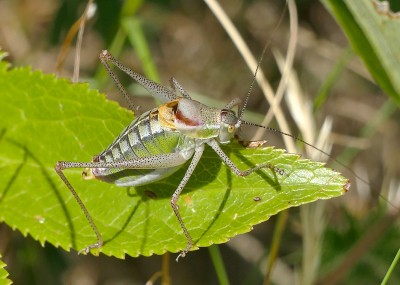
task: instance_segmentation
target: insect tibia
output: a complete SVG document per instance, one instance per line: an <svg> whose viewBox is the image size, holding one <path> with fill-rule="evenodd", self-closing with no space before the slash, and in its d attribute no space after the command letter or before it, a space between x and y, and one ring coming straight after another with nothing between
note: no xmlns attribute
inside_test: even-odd
<svg viewBox="0 0 400 285"><path fill-rule="evenodd" d="M191 98L188 94L179 84L176 80L173 80L173 91L143 76L127 67L123 64L114 58L108 51L105 50L101 52L99 57L101 62L104 66L125 99L129 103L131 111L135 109L128 94L118 78L114 72L113 72L108 64L110 62L119 69L125 73L130 77L136 81L141 85L158 100L163 103L166 103L173 100L178 99L179 96L176 95L175 90L178 90L184 97Z"/></svg>
<svg viewBox="0 0 400 285"><path fill-rule="evenodd" d="M187 92L173 76L170 80L170 84L172 88L176 91L177 89L183 96L184 97L190 99L191 99L190 95Z"/></svg>
<svg viewBox="0 0 400 285"><path fill-rule="evenodd" d="M92 162L86 163L88 162L79 162L61 161L57 161L56 165L55 166L56 171L61 171L65 169L76 168L84 168L91 167L90 165L94 164Z"/></svg>
<svg viewBox="0 0 400 285"><path fill-rule="evenodd" d="M83 202L77 193L72 185L62 171L65 169L72 168L76 168L87 167L85 163L77 162L72 162L58 161L55 166L55 170L61 179L70 191L79 205L86 218L88 222L95 234L97 239L97 242L93 244L86 247L77 253L82 253L86 254L90 252L91 249L96 248L101 248L103 244L103 240L102 236L99 231L92 218L85 206Z"/></svg>

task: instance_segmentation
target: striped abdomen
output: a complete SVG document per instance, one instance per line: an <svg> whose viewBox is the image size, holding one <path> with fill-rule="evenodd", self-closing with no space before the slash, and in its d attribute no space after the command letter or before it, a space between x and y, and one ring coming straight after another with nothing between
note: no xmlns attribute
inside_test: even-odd
<svg viewBox="0 0 400 285"><path fill-rule="evenodd" d="M160 124L158 116L159 112L158 107L153 110L146 112L136 119L116 138L114 142L95 158L94 161L104 162L108 162L126 160L134 160L141 157L148 157L153 155L170 153L179 151L186 146L191 144L190 139L175 131L164 127ZM137 186L153 182L165 178L180 168L178 167L170 167L155 169L122 169L96 168L92 169L93 175L97 178L104 181L117 184L119 186Z"/></svg>

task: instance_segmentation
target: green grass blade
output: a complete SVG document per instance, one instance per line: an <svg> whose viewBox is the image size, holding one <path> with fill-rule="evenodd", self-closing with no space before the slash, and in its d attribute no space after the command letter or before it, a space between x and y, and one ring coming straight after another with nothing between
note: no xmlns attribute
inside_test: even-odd
<svg viewBox="0 0 400 285"><path fill-rule="evenodd" d="M223 285L227 285L230 284L221 254L221 253L218 246L216 245L211 245L208 249L215 269L216 271L219 282L219 284Z"/></svg>
<svg viewBox="0 0 400 285"><path fill-rule="evenodd" d="M343 54L327 76L326 79L320 87L314 100L313 105L313 111L315 114L327 100L330 94L332 88L337 82L345 69L348 62L351 58L353 54L351 50L347 49Z"/></svg>
<svg viewBox="0 0 400 285"><path fill-rule="evenodd" d="M131 18L124 18L121 23L124 30L127 35L129 40L131 44L134 48L143 66L144 72L148 78L156 82L160 82L160 78L157 71L154 63L152 59L151 53L146 39L142 29L141 20L130 17Z"/></svg>
<svg viewBox="0 0 400 285"><path fill-rule="evenodd" d="M397 253L384 278L382 281L381 285L387 285L390 277L393 273L395 268L399 262L400 260L400 248Z"/></svg>
<svg viewBox="0 0 400 285"><path fill-rule="evenodd" d="M104 95L89 89L87 84L72 84L68 81L25 68L17 68L6 72L6 63L0 61L0 98L2 105L0 124L0 221L4 221L11 227L31 236L42 243L49 242L66 250L81 249L95 241L95 236L75 200L53 170L57 160L89 161L111 143L117 136L133 119L132 113L105 99ZM327 199L342 195L345 191L347 179L320 163L302 159L297 155L287 153L283 150L271 148L246 149L235 142L222 148L240 169L245 169L267 161L285 172L281 175L269 169L256 172L244 178L235 176L208 147L178 202L183 219L197 246L202 247L225 242L235 235L250 231L253 225L266 221L271 216L285 209L322 199ZM81 176L82 168L64 171L85 204L103 236L105 243L101 251L105 254L122 258L127 254L131 256L161 254L167 251L177 252L186 247L186 241L170 205L170 197L186 171L186 166L164 181L145 186L127 189L97 181L84 181Z"/></svg>
<svg viewBox="0 0 400 285"><path fill-rule="evenodd" d="M278 218L275 226L269 253L267 265L265 273L266 272L263 283L265 285L270 284L270 280L273 268L277 260L280 247L285 227L286 227L287 222L289 215L289 211L283 211L278 214Z"/></svg>

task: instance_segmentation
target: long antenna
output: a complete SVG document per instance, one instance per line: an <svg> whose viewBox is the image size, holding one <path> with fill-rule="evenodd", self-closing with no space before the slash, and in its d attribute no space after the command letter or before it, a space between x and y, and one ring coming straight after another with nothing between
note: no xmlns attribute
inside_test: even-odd
<svg viewBox="0 0 400 285"><path fill-rule="evenodd" d="M348 170L355 176L362 181L367 184L369 184L367 181L357 175L350 167L345 164L334 158L327 152L311 144L296 136L294 136L290 134L270 127L260 125L255 123L244 121L242 121L243 124L258 127L284 135L291 137L300 142L318 151L327 156L335 162Z"/></svg>
<svg viewBox="0 0 400 285"><path fill-rule="evenodd" d="M246 96L243 104L241 108L239 108L238 115L238 119L237 126L241 126L240 125L242 121L242 118L244 111L246 108L256 80L257 74L260 68L261 62L262 62L266 52L271 43L273 36L276 32L280 26L283 20L285 13L286 9L284 9L280 16L278 23L275 27L268 41L265 45L262 52L258 62L257 65L256 69L254 73L253 78Z"/></svg>
<svg viewBox="0 0 400 285"><path fill-rule="evenodd" d="M241 123L246 125L258 127L263 128L269 131L270 131L294 138L296 140L320 152L328 157L333 161L347 170L351 173L357 178L368 185L370 185L370 183L361 177L351 168L342 162L338 160L333 157L327 152L315 146L296 136L294 136L290 134L270 127L260 125L255 123L244 121L242 119ZM384 196L380 195L381 198L395 209L399 209L397 207L387 199Z"/></svg>

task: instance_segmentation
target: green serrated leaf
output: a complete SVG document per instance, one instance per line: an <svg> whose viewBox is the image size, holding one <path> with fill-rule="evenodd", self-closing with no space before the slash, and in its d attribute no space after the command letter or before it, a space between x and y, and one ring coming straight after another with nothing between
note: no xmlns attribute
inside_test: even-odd
<svg viewBox="0 0 400 285"><path fill-rule="evenodd" d="M9 274L5 269L6 265L3 261L2 259L2 255L0 253L0 284L8 285L13 283L12 282L12 281L7 278L9 275Z"/></svg>
<svg viewBox="0 0 400 285"><path fill-rule="evenodd" d="M400 40L398 32L400 28L400 18L393 18L384 13L379 13L374 6L373 1L358 1L346 0L342 1L328 0L321 0L336 19L346 34L353 48L363 60L372 76L384 91L400 106L400 71L398 67L400 64L400 55L398 51L400 44Z"/></svg>
<svg viewBox="0 0 400 285"><path fill-rule="evenodd" d="M57 160L76 161L88 161L110 144L133 118L132 113L105 99L104 95L89 89L86 84L73 84L68 81L25 68L19 68L6 72L0 67L0 99L2 103L2 113L0 123L0 220L43 243L46 241L68 250L72 248L79 250L96 241L95 236L74 198L54 171L54 166ZM284 171L283 176L267 168L244 178L235 176L211 149L207 149L179 200L180 210L185 223L197 246L208 246L212 244L225 242L235 235L250 231L252 226L287 208L318 200L339 196L345 192L347 179L317 162L312 162L287 153L283 150L271 148L246 149L235 142L222 148L241 170L267 161ZM185 248L187 243L169 203L171 196L184 174L186 165L181 170L161 182L135 188L121 188L98 181L84 181L81 176L82 169L66 170L66 175L84 202L105 240L102 252L116 257L161 254L166 251L177 252Z"/></svg>

